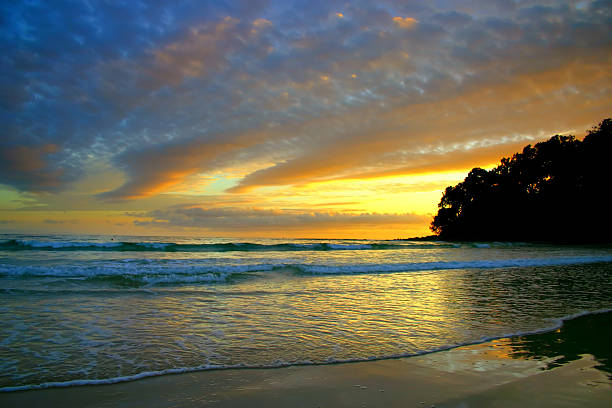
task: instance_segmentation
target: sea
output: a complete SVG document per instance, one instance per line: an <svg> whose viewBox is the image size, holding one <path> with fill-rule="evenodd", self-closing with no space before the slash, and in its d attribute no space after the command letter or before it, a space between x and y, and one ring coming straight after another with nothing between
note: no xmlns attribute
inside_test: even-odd
<svg viewBox="0 0 612 408"><path fill-rule="evenodd" d="M557 329L566 318L612 310L612 245L559 246L529 243L343 239L280 239L59 235L0 235L0 392L92 384L106 384L165 374L205 370L337 363L413 356L504 337Z"/></svg>

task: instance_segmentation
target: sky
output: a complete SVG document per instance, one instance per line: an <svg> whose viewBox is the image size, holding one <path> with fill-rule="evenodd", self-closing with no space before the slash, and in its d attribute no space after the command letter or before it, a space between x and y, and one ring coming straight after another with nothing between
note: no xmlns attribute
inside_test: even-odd
<svg viewBox="0 0 612 408"><path fill-rule="evenodd" d="M0 15L0 233L68 233L126 235L191 235L209 237L399 238L431 234L428 227L445 187L461 181L472 167L492 168L502 158L556 134L581 135L612 113L612 1L541 0L273 1L254 0L236 1L1 1Z"/></svg>

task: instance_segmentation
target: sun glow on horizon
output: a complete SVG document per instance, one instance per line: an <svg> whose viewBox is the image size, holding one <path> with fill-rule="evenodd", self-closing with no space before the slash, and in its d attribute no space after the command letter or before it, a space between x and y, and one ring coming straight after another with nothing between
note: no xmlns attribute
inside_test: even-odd
<svg viewBox="0 0 612 408"><path fill-rule="evenodd" d="M191 193L168 192L155 198L150 198L142 211L124 211L111 209L122 204L97 201L101 208L96 211L83 211L60 202L55 205L63 210L35 206L34 202L27 202L30 208L28 212L19 211L19 205L8 207L9 202L15 200L15 195L7 194L0 213L0 221L4 230L41 231L72 233L85 232L98 234L157 235L186 235L256 237L360 238L383 239L412 236L429 235L428 222L420 221L429 219L436 210L436 206L445 187L463 179L467 173L462 171L396 176L383 176L374 178L320 181L298 186L280 186L260 187L246 194L222 193L234 184L231 179L220 176L213 179L202 177L184 185L179 190ZM223 225L214 219L210 228L204 223L200 225L173 225L173 220L166 220L145 207L156 208L155 202L164 197L180 199L185 208L199 208L224 211L230 209L236 217L245 217L244 227L235 226L224 230ZM248 210L271 212L279 217L278 225L249 225L253 220L253 214L242 214ZM314 224L309 226L309 220L319 220ZM301 221L295 221L294 217L301 217ZM405 214L415 214L407 219Z"/></svg>
<svg viewBox="0 0 612 408"><path fill-rule="evenodd" d="M243 235L392 237L429 234L429 224L445 188L462 180L473 167L489 167L526 146L574 128L581 133L610 116L612 65L609 55L609 23L602 2L551 0L546 10L518 1L511 6L480 0L468 7L449 2L429 2L426 7L374 2L346 3L310 2L306 13L295 13L298 3L270 1L258 8L247 2L230 8L187 0L181 4L149 5L146 14L136 2L56 5L45 2L14 2L1 10L0 42L4 46L1 107L6 123L0 141L0 231L44 231L96 233ZM95 25L69 23L77 21L96 21Z"/></svg>

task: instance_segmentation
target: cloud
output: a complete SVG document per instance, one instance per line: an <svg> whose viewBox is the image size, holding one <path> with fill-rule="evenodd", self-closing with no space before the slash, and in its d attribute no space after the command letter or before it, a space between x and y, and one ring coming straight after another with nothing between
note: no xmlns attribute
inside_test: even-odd
<svg viewBox="0 0 612 408"><path fill-rule="evenodd" d="M234 190L242 194L259 186L284 185L398 172L448 169L488 155L487 146L476 144L469 153L453 148L486 139L497 140L502 148L505 138L516 134L547 137L557 130L586 128L609 114L611 78L609 12L606 2L549 0L543 2L461 1L352 2L183 2L179 4L128 2L124 4L85 2L66 7L34 2L5 5L0 10L3 25L0 46L6 51L0 62L0 117L5 125L0 138L0 181L23 191L60 191L100 161L124 172L125 184L101 197L116 199L142 198L175 189L192 176L239 168L247 174ZM445 157L427 150L434 146L452 154Z"/></svg>
<svg viewBox="0 0 612 408"><path fill-rule="evenodd" d="M165 45L161 48L152 50L152 58L141 70L147 77L144 84L156 89L168 85L177 85L187 78L199 78L210 75L227 67L228 62L226 58L227 52L241 46L241 35L246 37L250 34L257 34L258 30L263 29L267 26L264 19L258 19L252 24L253 28L249 34L247 25L240 25L239 19L227 16L217 22L191 28L185 37Z"/></svg>
<svg viewBox="0 0 612 408"><path fill-rule="evenodd" d="M395 16L397 17L393 17L393 23L400 28L405 29L410 29L414 27L417 23L418 22L416 19L409 17L405 17Z"/></svg>
<svg viewBox="0 0 612 408"><path fill-rule="evenodd" d="M251 230L264 231L269 230L280 231L288 229L293 230L315 229L372 227L410 225L418 225L429 220L429 216L408 213L402 214L353 213L282 210L247 208L233 208L229 207L217 208L205 208L194 206L182 206L175 208L154 211L146 214L150 221L134 220L135 224L139 226L151 226L199 228L222 231L236 231Z"/></svg>
<svg viewBox="0 0 612 408"><path fill-rule="evenodd" d="M132 199L150 196L163 191L183 181L189 176L203 169L207 160L211 160L218 154L231 148L231 145L211 142L195 142L191 144L170 144L137 150L131 150L117 156L114 160L118 167L124 170L128 178L126 182L117 189L99 194L102 199Z"/></svg>
<svg viewBox="0 0 612 408"><path fill-rule="evenodd" d="M92 160L105 160L134 146L168 141L184 125L174 111L166 109L183 104L181 96L163 87L180 85L184 79L211 73L223 66L224 55L215 47L231 47L240 35L233 25L234 19L226 20L228 12L235 13L261 27L264 22L255 19L255 9L262 6L261 1L233 2L231 6L188 2L168 8L166 4L152 2L145 5L135 1L121 5L108 3L82 3L66 6L35 2L6 4L0 8L0 17L3 22L0 45L6 52L0 62L0 116L4 124L0 140L0 151L5 152L19 146L32 150L30 157L47 144L55 146L53 163L49 162L49 172L62 177L53 177L14 166L10 167L0 180L23 191L57 191L86 171ZM248 22L239 27L243 32L251 28ZM191 39L183 48L178 38ZM39 153L40 161L45 160L45 154ZM158 110L165 109L166 115L160 115ZM198 112L186 116L202 116Z"/></svg>
<svg viewBox="0 0 612 408"><path fill-rule="evenodd" d="M419 151L396 153L396 157L384 157L387 153L397 151L393 147L374 142L347 147L342 142L335 146L327 146L316 152L251 173L241 180L239 184L229 189L228 192L239 193L250 191L253 187L280 185L297 185L326 180L359 179L401 175L412 175L431 172L442 172L463 169L495 163L504 155L509 155L525 146L525 139L520 137L518 141L492 141L492 146L469 148L470 144L446 147L438 146L437 150L428 153ZM376 164L366 161L377 156L377 152L383 163Z"/></svg>
<svg viewBox="0 0 612 408"><path fill-rule="evenodd" d="M146 148L128 150L114 159L116 165L124 171L128 177L127 181L117 189L99 194L100 199L131 199L147 197L166 190L171 187L183 182L191 175L214 168L216 162L225 155L232 155L263 140L264 136L260 131L238 135L218 135L214 137L203 137L180 143L171 142Z"/></svg>
<svg viewBox="0 0 612 408"><path fill-rule="evenodd" d="M59 167L53 159L53 154L57 152L58 148L55 144L46 144L41 146L26 146L22 145L6 146L0 151L0 182L17 187L22 190L38 192L45 191L56 191L60 189L66 180L70 178L63 169Z"/></svg>
<svg viewBox="0 0 612 408"><path fill-rule="evenodd" d="M60 224L78 224L79 222L80 221L75 219L71 220L62 220L50 219L46 219L42 221L47 224L51 224L55 225Z"/></svg>
<svg viewBox="0 0 612 408"><path fill-rule="evenodd" d="M259 186L306 184L315 181L372 177L465 169L497 162L503 156L511 155L528 143L545 139L556 133L562 133L570 129L581 132L589 126L590 111L575 113L575 106L584 102L584 98L591 95L597 100L600 86L611 74L596 66L572 64L541 72L518 75L502 83L483 88L478 84L463 84L461 93L452 98L443 98L411 103L384 111L372 112L357 111L344 117L338 116L328 126L321 120L315 127L324 128L333 124L354 122L363 125L361 130L351 129L343 134L327 137L323 140L312 139L309 146L301 149L298 155L249 174L228 191L242 193ZM568 77L574 78L572 87L581 88L581 92L570 89L563 80ZM600 109L600 115L605 115L605 109ZM550 98L557 100L551 105ZM525 116L527 110L533 115Z"/></svg>

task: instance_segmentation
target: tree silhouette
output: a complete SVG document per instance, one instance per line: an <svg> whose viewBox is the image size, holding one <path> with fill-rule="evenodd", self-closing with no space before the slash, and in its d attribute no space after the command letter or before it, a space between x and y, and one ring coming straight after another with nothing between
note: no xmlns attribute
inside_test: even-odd
<svg viewBox="0 0 612 408"><path fill-rule="evenodd" d="M590 130L582 141L572 136L554 136L547 141L525 146L522 152L501 160L501 164L489 171L479 168L472 169L462 183L447 187L438 206L438 212L431 224L430 229L442 239L451 240L511 240L573 242L611 242L612 215L607 197L611 185L612 171L609 162L612 158L612 119L607 118Z"/></svg>

